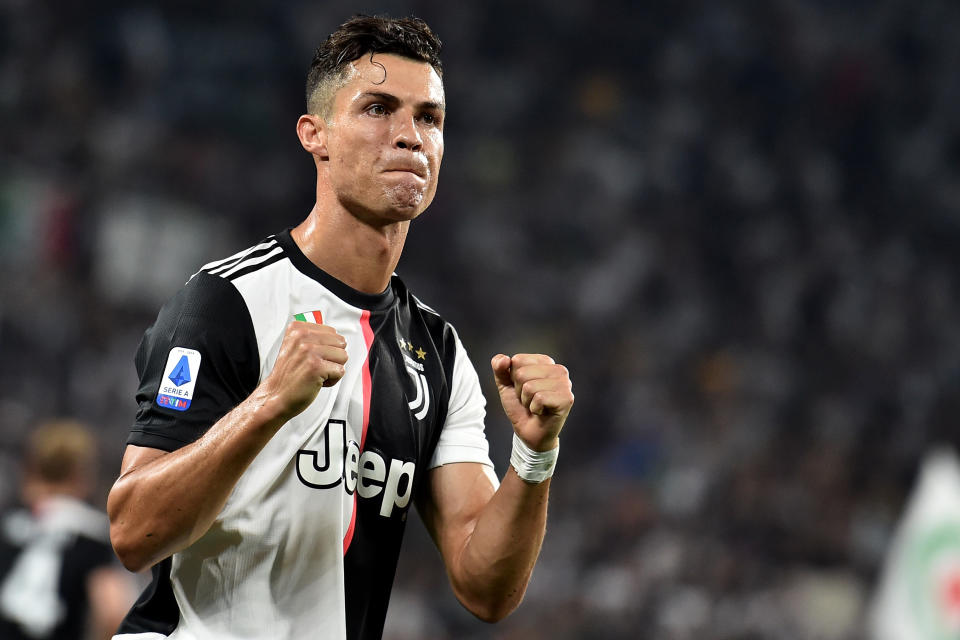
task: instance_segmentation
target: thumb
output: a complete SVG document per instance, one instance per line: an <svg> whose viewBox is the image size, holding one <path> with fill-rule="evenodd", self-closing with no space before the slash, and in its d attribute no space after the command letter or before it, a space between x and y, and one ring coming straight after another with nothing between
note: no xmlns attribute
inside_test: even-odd
<svg viewBox="0 0 960 640"><path fill-rule="evenodd" d="M512 363L511 358L503 354L497 354L491 359L491 364L498 390L502 392L506 387L513 391L514 383L511 374L511 367Z"/></svg>

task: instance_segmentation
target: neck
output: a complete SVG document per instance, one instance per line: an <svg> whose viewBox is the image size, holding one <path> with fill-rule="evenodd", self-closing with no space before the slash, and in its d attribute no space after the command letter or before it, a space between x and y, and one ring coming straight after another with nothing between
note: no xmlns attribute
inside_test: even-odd
<svg viewBox="0 0 960 640"><path fill-rule="evenodd" d="M374 226L359 219L341 206L324 206L319 199L317 203L304 221L291 231L292 237L305 256L322 270L354 289L366 293L376 294L385 290L400 258L410 221L394 222L380 226Z"/></svg>

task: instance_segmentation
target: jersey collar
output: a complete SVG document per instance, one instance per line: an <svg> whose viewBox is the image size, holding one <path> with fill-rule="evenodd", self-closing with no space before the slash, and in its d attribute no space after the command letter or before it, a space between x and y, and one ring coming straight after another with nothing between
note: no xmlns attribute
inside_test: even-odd
<svg viewBox="0 0 960 640"><path fill-rule="evenodd" d="M318 282L345 302L359 308L373 311L385 309L391 306L396 298L391 282L383 292L376 294L370 294L356 290L322 270L306 257L291 237L291 228L287 228L275 237L294 266L305 275Z"/></svg>

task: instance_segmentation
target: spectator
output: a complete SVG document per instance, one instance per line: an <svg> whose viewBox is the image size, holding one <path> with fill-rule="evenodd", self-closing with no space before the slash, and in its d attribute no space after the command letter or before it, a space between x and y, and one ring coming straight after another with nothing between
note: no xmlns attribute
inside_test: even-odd
<svg viewBox="0 0 960 640"><path fill-rule="evenodd" d="M4 513L0 522L0 638L7 640L41 640L98 639L111 637L135 597L130 576L119 566L110 547L106 515L85 503L91 492L95 476L95 440L85 425L69 420L60 420L41 425L31 434L25 455L21 494L23 506Z"/></svg>

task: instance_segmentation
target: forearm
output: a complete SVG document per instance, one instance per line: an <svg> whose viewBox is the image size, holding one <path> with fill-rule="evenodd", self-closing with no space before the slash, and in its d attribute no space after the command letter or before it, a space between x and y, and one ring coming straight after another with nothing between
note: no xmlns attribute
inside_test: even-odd
<svg viewBox="0 0 960 640"><path fill-rule="evenodd" d="M500 620L516 608L522 600L540 551L545 532L550 481L559 451L559 435L574 400L568 370L543 354L519 354L512 357L497 353L491 363L504 412L514 427L514 444L508 471L497 489L487 474L489 467L475 463L441 465L430 471L430 493L424 496L419 506L424 522L442 554L454 592L465 607L481 619L491 622Z"/></svg>
<svg viewBox="0 0 960 640"><path fill-rule="evenodd" d="M256 392L216 423L198 440L180 449L125 471L111 489L107 505L111 526L111 539L118 556L127 568L136 571L149 567L192 543L205 533L220 512L240 476L285 420L284 416L274 408L266 396Z"/></svg>
<svg viewBox="0 0 960 640"><path fill-rule="evenodd" d="M500 620L516 608L522 600L540 551L545 532L550 479L538 484L529 484L519 478L514 469L510 466L499 488L481 512L456 561L451 568L450 575L457 596L469 610L482 619L489 621Z"/></svg>

